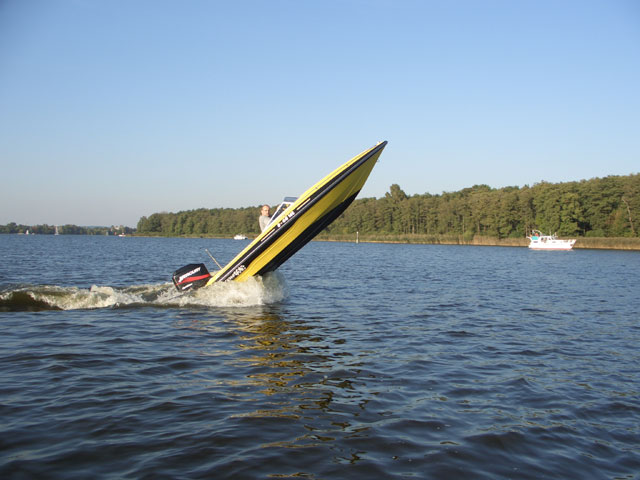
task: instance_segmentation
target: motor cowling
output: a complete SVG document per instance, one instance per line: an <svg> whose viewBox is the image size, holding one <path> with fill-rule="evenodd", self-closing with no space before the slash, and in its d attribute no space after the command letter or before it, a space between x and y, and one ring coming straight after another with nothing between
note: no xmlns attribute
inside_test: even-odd
<svg viewBox="0 0 640 480"><path fill-rule="evenodd" d="M199 288L205 285L211 277L211 275L204 264L189 264L175 271L172 276L173 282L178 291L183 292Z"/></svg>

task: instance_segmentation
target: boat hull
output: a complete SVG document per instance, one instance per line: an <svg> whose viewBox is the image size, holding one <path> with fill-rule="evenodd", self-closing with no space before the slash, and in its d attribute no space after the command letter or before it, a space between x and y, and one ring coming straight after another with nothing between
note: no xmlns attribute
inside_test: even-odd
<svg viewBox="0 0 640 480"><path fill-rule="evenodd" d="M256 275L262 275L275 270L332 222L352 203L364 185L387 142L385 141L363 152L336 169L307 190L292 204L270 223L268 227L230 262L218 272L212 276L207 285L220 281L242 281Z"/></svg>
<svg viewBox="0 0 640 480"><path fill-rule="evenodd" d="M534 245L529 245L528 249L537 250L572 250L573 246L572 244L570 245L546 245L542 246Z"/></svg>

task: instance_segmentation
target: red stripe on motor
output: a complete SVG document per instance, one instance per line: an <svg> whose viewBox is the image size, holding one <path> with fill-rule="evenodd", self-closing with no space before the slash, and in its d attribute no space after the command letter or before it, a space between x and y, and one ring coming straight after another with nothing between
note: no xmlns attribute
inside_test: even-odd
<svg viewBox="0 0 640 480"><path fill-rule="evenodd" d="M177 283L180 285L185 283L190 282L201 280L212 276L210 274L206 274L196 277L189 277L181 282Z"/></svg>

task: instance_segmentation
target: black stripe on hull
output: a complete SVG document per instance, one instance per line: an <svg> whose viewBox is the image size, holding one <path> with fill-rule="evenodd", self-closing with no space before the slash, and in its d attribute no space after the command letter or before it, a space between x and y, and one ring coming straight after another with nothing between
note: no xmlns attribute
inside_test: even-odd
<svg viewBox="0 0 640 480"><path fill-rule="evenodd" d="M320 219L315 222L311 225L271 261L256 274L262 275L275 270L305 245L343 213L358 195L358 191Z"/></svg>

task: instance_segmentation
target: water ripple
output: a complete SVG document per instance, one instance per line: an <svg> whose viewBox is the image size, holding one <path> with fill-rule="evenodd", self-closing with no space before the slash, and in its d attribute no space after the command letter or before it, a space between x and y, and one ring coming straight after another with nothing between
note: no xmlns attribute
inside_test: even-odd
<svg viewBox="0 0 640 480"><path fill-rule="evenodd" d="M102 248L109 269L96 261L55 285L52 278L24 278L25 285L2 285L0 361L0 475L4 478L405 478L537 479L542 478L636 478L640 468L640 388L637 313L640 301L631 285L638 285L637 255L582 251L569 255L532 255L525 249L311 243L284 266L279 276L237 289L233 286L179 301L164 278L165 262L159 262L138 285L117 285L108 272L128 268L121 258L133 258L142 265L148 256L170 258L204 245L205 239L133 239L128 245L87 238L90 249ZM349 268L349 272L318 269L329 261ZM563 282L563 293L542 288L555 279ZM64 247L41 245L51 259ZM112 286L96 288L95 270ZM526 275L522 272L545 272L544 276ZM220 249L235 246L219 240ZM396 264L403 278L392 275ZM83 285L67 284L81 277Z"/></svg>

